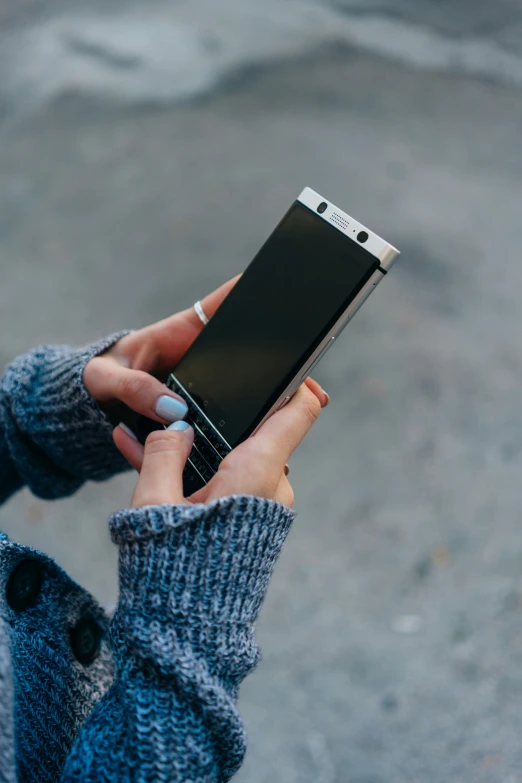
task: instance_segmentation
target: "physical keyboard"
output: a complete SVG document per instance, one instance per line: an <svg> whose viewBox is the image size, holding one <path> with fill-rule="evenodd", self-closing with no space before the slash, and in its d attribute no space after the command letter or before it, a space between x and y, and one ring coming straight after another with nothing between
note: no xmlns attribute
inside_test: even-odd
<svg viewBox="0 0 522 783"><path fill-rule="evenodd" d="M185 419L194 429L194 444L186 465L183 476L183 485L185 497L188 497L206 484L217 471L221 462L231 450L229 446L192 398L181 385L172 373L167 382L167 386L184 400L188 407L188 412Z"/></svg>

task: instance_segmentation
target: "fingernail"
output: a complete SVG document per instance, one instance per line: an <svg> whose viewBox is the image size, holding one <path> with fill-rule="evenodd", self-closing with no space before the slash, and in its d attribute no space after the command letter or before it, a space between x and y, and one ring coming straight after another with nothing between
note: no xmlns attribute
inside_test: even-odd
<svg viewBox="0 0 522 783"><path fill-rule="evenodd" d="M132 430L125 424L121 421L118 426L128 435L134 440L138 440L136 436Z"/></svg>
<svg viewBox="0 0 522 783"><path fill-rule="evenodd" d="M188 429L189 428L189 424L185 421L177 421L169 426L167 429L169 430L178 431L184 431Z"/></svg>
<svg viewBox="0 0 522 783"><path fill-rule="evenodd" d="M330 403L330 397L328 393L324 392L324 389L323 391L326 397L326 401L323 407L323 408L327 407Z"/></svg>
<svg viewBox="0 0 522 783"><path fill-rule="evenodd" d="M188 408L186 404L180 400L166 395L161 395L157 401L155 410L156 414L167 421L172 422L180 420L184 418L188 410Z"/></svg>

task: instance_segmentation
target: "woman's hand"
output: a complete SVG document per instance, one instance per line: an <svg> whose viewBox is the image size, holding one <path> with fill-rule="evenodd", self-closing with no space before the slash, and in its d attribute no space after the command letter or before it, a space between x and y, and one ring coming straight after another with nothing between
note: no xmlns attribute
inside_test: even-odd
<svg viewBox="0 0 522 783"><path fill-rule="evenodd" d="M108 407L117 402L122 402L134 411L158 422L166 424L182 420L187 412L187 406L181 398L169 389L157 378L166 378L204 327L191 306L182 312L125 336L104 353L90 360L84 369L83 382L89 394L102 406ZM126 426L117 426L113 435L116 445L133 466L137 468L137 451L139 446ZM221 286L202 300L203 311L210 319L241 276L237 276ZM308 379L306 383L324 407L328 401L328 396L315 381Z"/></svg>
<svg viewBox="0 0 522 783"><path fill-rule="evenodd" d="M92 359L86 365L83 376L84 385L90 395L102 406L109 406L117 401L125 403L129 408L157 422L169 423L182 419L186 415L187 407L181 398L168 389L158 378L166 378L204 327L192 307L163 320L125 336L103 354ZM236 277L223 285L202 300L202 305L208 317L212 316L240 277Z"/></svg>
<svg viewBox="0 0 522 783"><path fill-rule="evenodd" d="M154 432L148 437L144 448L124 433L118 439L121 450L134 467L141 472L132 500L132 507L169 504L204 503L233 494L248 494L275 500L292 507L294 499L293 491L284 470L286 463L319 415L326 402L321 397L320 388L311 381L312 389L307 383L303 384L288 404L268 419L256 434L238 446L224 459L215 475L206 486L186 499L183 494L182 473L193 443L194 435L192 428L185 422L177 422L168 429Z"/></svg>

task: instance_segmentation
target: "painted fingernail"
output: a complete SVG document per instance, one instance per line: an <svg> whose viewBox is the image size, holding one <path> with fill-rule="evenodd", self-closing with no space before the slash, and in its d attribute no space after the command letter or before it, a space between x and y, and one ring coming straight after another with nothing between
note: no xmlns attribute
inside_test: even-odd
<svg viewBox="0 0 522 783"><path fill-rule="evenodd" d="M324 405L323 404L323 408L327 407L330 403L330 397L328 393L324 392L324 389L323 391L326 397L326 401Z"/></svg>
<svg viewBox="0 0 522 783"><path fill-rule="evenodd" d="M129 436L134 440L138 440L136 436L132 430L125 424L121 421L118 426Z"/></svg>
<svg viewBox="0 0 522 783"><path fill-rule="evenodd" d="M166 395L159 396L155 409L156 414L167 421L172 422L180 420L184 418L188 410L188 408L186 404L180 400Z"/></svg>
<svg viewBox="0 0 522 783"><path fill-rule="evenodd" d="M178 431L184 431L188 429L189 428L189 424L185 421L177 421L169 426L167 429L169 430Z"/></svg>
<svg viewBox="0 0 522 783"><path fill-rule="evenodd" d="M290 472L290 468L288 464L286 464L284 468L284 472L285 476L288 476Z"/></svg>

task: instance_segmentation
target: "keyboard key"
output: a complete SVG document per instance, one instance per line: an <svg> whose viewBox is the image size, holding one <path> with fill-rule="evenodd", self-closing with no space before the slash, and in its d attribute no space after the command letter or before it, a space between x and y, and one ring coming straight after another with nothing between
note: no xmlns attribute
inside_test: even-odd
<svg viewBox="0 0 522 783"><path fill-rule="evenodd" d="M190 454L190 460L192 465L200 472L201 466L201 458L198 452L194 446Z"/></svg>
<svg viewBox="0 0 522 783"><path fill-rule="evenodd" d="M204 425L203 431L205 435L211 444L218 450L216 447L225 445L221 439L209 424L206 425Z"/></svg>
<svg viewBox="0 0 522 783"><path fill-rule="evenodd" d="M198 451L195 445L190 456L190 460L193 465L205 481L209 481L213 474L213 472Z"/></svg>
<svg viewBox="0 0 522 783"><path fill-rule="evenodd" d="M211 429L210 428L208 424L202 415L196 409L193 413L193 418L195 422L202 431L207 428Z"/></svg>
<svg viewBox="0 0 522 783"><path fill-rule="evenodd" d="M205 438L200 437L196 439L196 445L198 450L212 471L213 472L217 471L221 462L221 459Z"/></svg>
<svg viewBox="0 0 522 783"><path fill-rule="evenodd" d="M192 465L188 461L183 473L183 490L185 497L188 497L199 489L205 486L205 482Z"/></svg>
<svg viewBox="0 0 522 783"><path fill-rule="evenodd" d="M215 447L221 457L224 458L229 454L231 450L222 440L217 440L211 444Z"/></svg>
<svg viewBox="0 0 522 783"><path fill-rule="evenodd" d="M195 438L195 448L213 475L217 470L221 461L219 457L210 446L206 440L201 436Z"/></svg>
<svg viewBox="0 0 522 783"><path fill-rule="evenodd" d="M185 420L192 425L195 431L195 441L198 446L200 459L204 461L195 466L199 472L210 476L214 474L218 468L222 458L227 456L230 450L219 434L209 422L188 395L178 383L173 375L168 378L167 387L184 399L189 408Z"/></svg>
<svg viewBox="0 0 522 783"><path fill-rule="evenodd" d="M171 374L168 379L166 384L168 388L178 394L184 398L185 398L183 391L177 382Z"/></svg>
<svg viewBox="0 0 522 783"><path fill-rule="evenodd" d="M201 429L200 425L194 422L195 434L197 440L204 444L204 447L210 449L210 451L216 459L219 459L218 455L215 450L212 446L212 442L208 437Z"/></svg>
<svg viewBox="0 0 522 783"><path fill-rule="evenodd" d="M190 411L191 420L200 430L211 445L221 457L225 457L230 451L228 447L224 442L220 436L201 414Z"/></svg>

